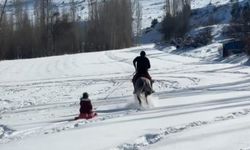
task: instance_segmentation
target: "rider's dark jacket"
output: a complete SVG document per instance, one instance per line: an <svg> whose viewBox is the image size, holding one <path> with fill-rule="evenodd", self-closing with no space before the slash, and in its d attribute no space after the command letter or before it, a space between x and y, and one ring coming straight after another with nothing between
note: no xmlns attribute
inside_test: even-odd
<svg viewBox="0 0 250 150"><path fill-rule="evenodd" d="M149 59L146 57L139 56L137 57L133 60L134 67L135 65L136 69L136 73L139 74L146 74L148 73L148 69L151 67Z"/></svg>

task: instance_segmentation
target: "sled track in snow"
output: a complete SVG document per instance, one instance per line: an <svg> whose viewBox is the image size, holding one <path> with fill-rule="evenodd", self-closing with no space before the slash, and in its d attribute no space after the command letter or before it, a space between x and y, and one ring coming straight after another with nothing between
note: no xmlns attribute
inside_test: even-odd
<svg viewBox="0 0 250 150"><path fill-rule="evenodd" d="M109 78L101 79L97 78L91 79L70 79L59 81L61 80L51 81L46 81L24 82L20 84L10 85L0 85L0 92L4 94L0 100L0 103L16 103L10 107L6 105L0 109L1 112L24 108L28 107L39 106L37 107L44 105L45 103L54 104L61 104L57 102L64 101L70 101L74 102L78 101L79 97L75 97L83 90L81 89L86 89L90 86L96 86L105 84L107 86L100 86L95 92L90 95L98 97L94 98L96 103L101 103L97 101L105 100L110 102L114 98L111 93L128 80L123 77L118 78ZM23 99L26 101L20 101L16 95L23 95ZM123 92L122 97L126 97L130 95ZM43 99L43 103L38 99ZM120 97L115 97L118 98Z"/></svg>
<svg viewBox="0 0 250 150"><path fill-rule="evenodd" d="M7 114L12 114L28 112L37 111L52 109L66 108L75 107L79 107L79 103L78 101L76 102L66 102L54 103L48 104L30 105L18 108L17 107L8 109L2 110L2 113L0 110L0 114L4 115ZM113 98L110 100L107 100L103 99L97 100L92 102L95 107L103 106L107 105L120 104L128 102L126 97L123 98L117 99ZM115 99L116 100L111 100L113 99Z"/></svg>
<svg viewBox="0 0 250 150"><path fill-rule="evenodd" d="M15 130L11 129L8 127L4 125L1 125L0 123L0 142L1 144L1 139L5 138L6 137L7 137L15 132Z"/></svg>
<svg viewBox="0 0 250 150"><path fill-rule="evenodd" d="M137 110L126 110L126 111L115 113L110 114L101 116L97 116L97 117L90 120L82 120L66 119L51 121L50 122L51 124L44 127L37 127L24 130L15 131L15 130L10 129L7 127L3 125L0 125L0 144L3 144L23 139L29 137L47 134L51 134L60 132L72 129L87 127L91 125L92 126L96 123L106 120L121 117L127 115L136 111ZM1 133L1 129L4 128L3 133Z"/></svg>

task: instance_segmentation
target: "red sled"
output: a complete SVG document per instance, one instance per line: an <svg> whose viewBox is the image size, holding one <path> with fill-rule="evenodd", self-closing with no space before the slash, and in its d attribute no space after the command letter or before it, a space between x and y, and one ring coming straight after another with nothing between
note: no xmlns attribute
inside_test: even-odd
<svg viewBox="0 0 250 150"><path fill-rule="evenodd" d="M96 115L97 117L97 113L95 112L91 112L93 113L80 113L78 117L75 117L75 120L80 119L90 119L95 117Z"/></svg>

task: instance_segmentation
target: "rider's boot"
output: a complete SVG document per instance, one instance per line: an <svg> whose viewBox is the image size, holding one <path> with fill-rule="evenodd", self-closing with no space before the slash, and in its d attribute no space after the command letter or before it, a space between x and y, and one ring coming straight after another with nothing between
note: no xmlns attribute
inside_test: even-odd
<svg viewBox="0 0 250 150"><path fill-rule="evenodd" d="M135 94L135 83L133 81L133 88L134 86L133 94Z"/></svg>

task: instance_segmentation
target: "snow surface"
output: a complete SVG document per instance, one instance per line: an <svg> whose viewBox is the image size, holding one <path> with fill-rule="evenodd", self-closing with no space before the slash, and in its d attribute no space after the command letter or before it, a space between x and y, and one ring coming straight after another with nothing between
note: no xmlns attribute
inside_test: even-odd
<svg viewBox="0 0 250 150"><path fill-rule="evenodd" d="M227 59L221 59L219 51L221 44L215 42L222 38L220 34L230 19L230 7L229 0L192 0L192 9L197 10L198 14L194 16L191 24L196 25L206 21L211 10L210 3L217 8L215 15L221 22L213 27L214 44L195 49L178 50L174 47L169 47L151 44L126 49L92 53L88 53L22 60L0 61L0 150L7 150L86 150L135 150L139 149L160 150L250 150L250 98L250 74L249 63L245 55L232 56ZM145 50L151 62L152 67L149 72L155 80L154 87L155 92L150 98L150 106L139 107L132 93L133 89L131 81L134 71L132 63L133 58L137 56L141 50ZM143 7L143 13L142 28L150 27L152 19L156 18L161 20L164 9L164 0L141 0ZM98 116L90 120L80 120L74 121L73 118L78 115L79 107L79 99L86 90L89 94ZM159 33L155 30L144 37L145 43L151 43L153 39L160 39ZM87 17L86 1L78 1L82 18ZM67 6L67 1L63 2L58 0L58 4Z"/></svg>
<svg viewBox="0 0 250 150"><path fill-rule="evenodd" d="M249 90L250 84L250 68L242 64L243 60L236 63L227 63L214 59L219 57L218 49L216 44L179 54L171 48L160 49L152 44L127 49L102 52L90 53L21 60L5 61L0 61L0 107L0 150L34 150L57 149L66 150L71 149L78 150L87 149L96 150L105 149L118 150L151 149L158 150L169 149L173 150L192 149L209 149L218 150L225 149L230 150L250 148L249 126L250 112ZM140 109L132 94L132 85L131 80L134 69L132 65L133 58L138 55L141 50L145 50L151 61L152 67L150 73L155 80L154 87L156 92L150 99L152 105ZM85 90L89 93L98 116L90 120L72 120L78 113L80 96Z"/></svg>

